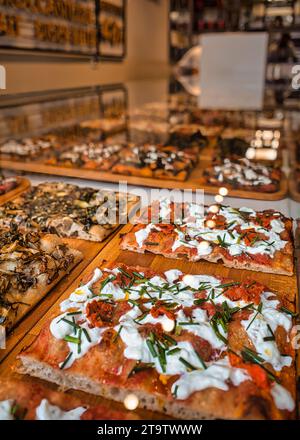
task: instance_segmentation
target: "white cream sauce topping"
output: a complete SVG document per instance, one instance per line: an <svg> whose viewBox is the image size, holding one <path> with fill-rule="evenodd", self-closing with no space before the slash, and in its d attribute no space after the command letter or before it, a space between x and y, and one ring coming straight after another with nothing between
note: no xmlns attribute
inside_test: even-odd
<svg viewBox="0 0 300 440"><path fill-rule="evenodd" d="M36 409L36 420L80 420L82 415L86 410L86 408L80 407L74 409L69 411L63 411L57 406L50 404L47 399L43 399L40 404Z"/></svg>
<svg viewBox="0 0 300 440"><path fill-rule="evenodd" d="M185 372L172 386L172 391L173 395L176 395L179 400L186 400L192 393L213 387L225 391L229 390L229 382L236 386L240 385L243 382L251 379L246 371L240 368L235 368L231 366L227 357L226 357L215 362L205 369L189 372Z"/></svg>
<svg viewBox="0 0 300 440"><path fill-rule="evenodd" d="M91 292L87 295L86 285L81 287L86 294L75 296L76 299L81 298L81 302L70 301L70 308L76 306L79 314L69 315L66 309L66 301L62 302L63 313L51 321L50 330L52 335L58 339L67 339L70 356L61 368L69 368L75 360L84 356L91 347L99 343L106 328L90 328L86 314L86 306L90 301L103 300L105 293L109 291L110 299L116 301L127 298L132 302L142 297L150 300L143 305L150 311L155 300L169 301L183 307L194 306L195 292L202 292L216 305L223 305L225 301L229 308L244 307L250 304L242 300L236 301L231 300L224 295L224 286L217 277L203 275L183 275L178 269L166 271L165 278L157 275L150 279L143 279L144 274L140 272L141 278L132 288L127 288L125 293L121 287L110 282L105 284L97 297ZM241 369L230 367L227 357L203 364L190 341L179 341L169 347L165 354L166 361L163 366L160 358L149 349L149 342L146 336L142 336L139 330L140 325L160 323L163 328L168 326L172 320L164 314L155 317L150 313L143 313L135 303L130 303L132 308L119 319L119 324L113 327L125 345L124 354L126 358L152 364L159 374L182 375L174 385L172 389L179 399L185 399L195 391L210 387L227 390L230 383L236 386L244 380L250 380L247 372ZM292 358L280 354L275 341L264 341L264 338L270 336L270 328L273 334L280 325L289 333L292 323L291 317L277 309L279 302L271 292L264 292L261 296L261 308L258 314L256 308L242 324L260 357L273 366L276 371L280 371L284 366L291 366ZM218 356L227 349L227 333L217 322L217 329L221 337L216 334L206 310L199 308L192 310L192 315L188 317L180 307L175 313L176 328L187 331L207 341L216 352ZM76 343L69 338L78 338L79 329L81 329L80 353ZM98 280L102 272L97 268L88 288L93 280ZM116 275L120 269L107 270L109 278ZM193 366L196 370L191 372L186 363ZM89 334L89 341L83 333L83 328ZM74 299L74 292L69 297Z"/></svg>
<svg viewBox="0 0 300 440"><path fill-rule="evenodd" d="M11 400L0 401L0 420L14 420L14 417L12 413L12 409L13 407L14 401L10 399Z"/></svg>
<svg viewBox="0 0 300 440"><path fill-rule="evenodd" d="M216 229L205 226L205 216L200 205L193 204L189 204L188 208L190 216L195 219L193 221L189 218L175 220L177 237L172 246L172 252L183 246L189 248L196 249L198 258L211 254L213 250L213 244L219 245L225 247L231 256L235 256L247 253L253 255L260 254L274 257L275 252L283 249L286 245L287 241L281 239L280 234L285 230L284 223L279 219L272 219L270 223L270 228L264 228L258 224L254 223L250 218L256 216L256 212L249 208L240 208L239 210L223 206L220 209L219 214L225 217L227 225L226 229ZM149 225L135 233L138 246L141 248L151 232L159 226L150 223ZM250 245L245 243L243 231L251 228L255 233L262 233L266 238L262 239L258 237ZM167 202L164 199L163 204L164 208L161 214L169 214L168 209L165 207ZM242 233L237 232L236 225L241 227ZM244 213L249 215L248 219L243 216ZM202 245L205 240L207 246ZM165 217L161 216L162 220Z"/></svg>
<svg viewBox="0 0 300 440"><path fill-rule="evenodd" d="M280 384L274 383L271 389L271 394L274 400L274 402L278 409L282 410L286 410L292 412L295 408L295 402L290 392L282 386Z"/></svg>
<svg viewBox="0 0 300 440"><path fill-rule="evenodd" d="M228 181L238 181L239 184L244 185L254 185L252 186L266 185L272 183L270 176L270 169L265 166L258 164L254 164L246 159L240 163L231 162L229 159L225 159L224 164L215 166L214 170L217 176L217 180L220 182Z"/></svg>

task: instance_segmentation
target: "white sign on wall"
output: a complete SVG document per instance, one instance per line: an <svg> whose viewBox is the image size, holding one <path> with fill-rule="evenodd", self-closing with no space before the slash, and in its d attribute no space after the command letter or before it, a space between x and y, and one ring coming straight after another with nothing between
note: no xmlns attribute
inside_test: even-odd
<svg viewBox="0 0 300 440"><path fill-rule="evenodd" d="M200 65L200 77L201 95L199 99L200 106L204 108L252 109L260 109L263 104L268 40L268 33L260 32L258 33L246 33L206 34L202 36L201 42L203 48Z"/></svg>

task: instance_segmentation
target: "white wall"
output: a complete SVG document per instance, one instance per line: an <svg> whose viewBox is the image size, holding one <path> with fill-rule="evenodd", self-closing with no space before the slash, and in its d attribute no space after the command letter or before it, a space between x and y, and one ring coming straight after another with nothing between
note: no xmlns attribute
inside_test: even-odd
<svg viewBox="0 0 300 440"><path fill-rule="evenodd" d="M6 68L7 78L7 87L5 91L1 91L0 94L7 94L63 88L86 86L111 82L117 82L147 78L163 78L169 73L168 56L168 16L169 0L161 0L157 2L146 0L128 0L127 17L127 58L121 63L101 62L96 66L92 66L89 60L68 59L64 58L40 56L13 52L9 53L0 51L0 64Z"/></svg>

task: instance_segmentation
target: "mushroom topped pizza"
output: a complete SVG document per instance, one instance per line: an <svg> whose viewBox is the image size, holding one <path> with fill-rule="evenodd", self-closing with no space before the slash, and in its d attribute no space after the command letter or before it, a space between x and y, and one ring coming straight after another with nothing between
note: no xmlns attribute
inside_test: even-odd
<svg viewBox="0 0 300 440"><path fill-rule="evenodd" d="M0 324L9 330L35 305L49 292L52 287L80 261L82 256L80 252L70 247L57 236L48 234L41 234L38 232L22 232L12 225L11 229L0 229Z"/></svg>
<svg viewBox="0 0 300 440"><path fill-rule="evenodd" d="M128 215L133 207L138 201L138 197L128 194L118 193L58 182L41 184L33 188L11 201L6 203L0 207L0 226L9 227L14 223L25 230L38 230L57 234L62 237L69 237L95 241L102 241L121 223L126 223Z"/></svg>

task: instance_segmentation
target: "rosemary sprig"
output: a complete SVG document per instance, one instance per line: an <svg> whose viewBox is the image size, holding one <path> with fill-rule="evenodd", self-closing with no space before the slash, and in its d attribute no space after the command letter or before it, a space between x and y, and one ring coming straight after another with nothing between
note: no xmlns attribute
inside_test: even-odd
<svg viewBox="0 0 300 440"><path fill-rule="evenodd" d="M253 363L258 365L263 369L264 369L270 379L277 382L278 383L280 383L279 379L268 369L263 365L264 359L255 352L249 348L245 346L241 353L242 359L246 362Z"/></svg>
<svg viewBox="0 0 300 440"><path fill-rule="evenodd" d="M265 342L274 341L275 341L275 336L269 324L267 324L267 327L271 335L271 336L264 337L263 339Z"/></svg>
<svg viewBox="0 0 300 440"><path fill-rule="evenodd" d="M65 315L70 316L80 315L83 313L80 311L75 311L73 312L69 312Z"/></svg>
<svg viewBox="0 0 300 440"><path fill-rule="evenodd" d="M197 370L197 368L188 362L188 361L181 357L179 357L179 361L189 369L187 370L193 371Z"/></svg>
<svg viewBox="0 0 300 440"><path fill-rule="evenodd" d="M89 334L87 330L84 328L82 328L84 334L88 342L91 343L91 339Z"/></svg>
<svg viewBox="0 0 300 440"><path fill-rule="evenodd" d="M230 246L230 244L226 242L225 237L226 237L225 233L222 239L220 235L217 235L218 244L222 247L226 248Z"/></svg>
<svg viewBox="0 0 300 440"><path fill-rule="evenodd" d="M169 355L173 355L181 351L182 350L178 347L174 348L168 351L167 353L168 357Z"/></svg>
<svg viewBox="0 0 300 440"><path fill-rule="evenodd" d="M149 339L147 339L146 342L147 345L151 354L153 357L157 357L158 356L155 349L154 343Z"/></svg>
<svg viewBox="0 0 300 440"><path fill-rule="evenodd" d="M131 371L130 372L128 376L128 378L129 378L138 373L142 371L149 370L147 369L153 368L154 364L152 363L145 363L143 364L139 364L135 365Z"/></svg>
<svg viewBox="0 0 300 440"><path fill-rule="evenodd" d="M119 337L121 332L123 328L123 326L121 325L118 330L118 331L114 337L112 341L114 343L116 342Z"/></svg>
<svg viewBox="0 0 300 440"><path fill-rule="evenodd" d="M69 335L66 335L64 338L65 341L68 342L73 343L79 345L81 341L80 341L79 337L73 337Z"/></svg>
<svg viewBox="0 0 300 440"><path fill-rule="evenodd" d="M177 398L178 386L177 384L174 389L173 396L175 398Z"/></svg>
<svg viewBox="0 0 300 440"><path fill-rule="evenodd" d="M280 310L285 313L291 315L293 317L297 317L298 315L298 313L292 311L283 306L279 308L281 309Z"/></svg>
<svg viewBox="0 0 300 440"><path fill-rule="evenodd" d="M264 304L260 303L257 308L257 311L252 319L248 325L246 329L246 331L248 330L256 318L257 318L258 314L261 314L262 309L263 305Z"/></svg>
<svg viewBox="0 0 300 440"><path fill-rule="evenodd" d="M199 353L195 350L194 350L196 355L198 358L201 364L204 369L207 369L207 367L204 361Z"/></svg>
<svg viewBox="0 0 300 440"><path fill-rule="evenodd" d="M131 280L132 280L133 276L123 269L124 268L118 267L118 271L122 274L127 278Z"/></svg>
<svg viewBox="0 0 300 440"><path fill-rule="evenodd" d="M229 282L231 283L227 283L221 284L215 287L218 289L226 289L230 287L236 286L242 284L239 282Z"/></svg>
<svg viewBox="0 0 300 440"><path fill-rule="evenodd" d="M72 356L73 354L71 351L60 366L59 368L61 369L65 369L64 368Z"/></svg>
<svg viewBox="0 0 300 440"><path fill-rule="evenodd" d="M103 280L101 284L100 291L101 292L108 283L114 281L116 278L116 276L114 275L110 276L109 276L104 280Z"/></svg>
<svg viewBox="0 0 300 440"><path fill-rule="evenodd" d="M82 353L81 352L82 340L82 328L80 328L78 332L78 338L80 342L79 342L77 350L78 354Z"/></svg>

